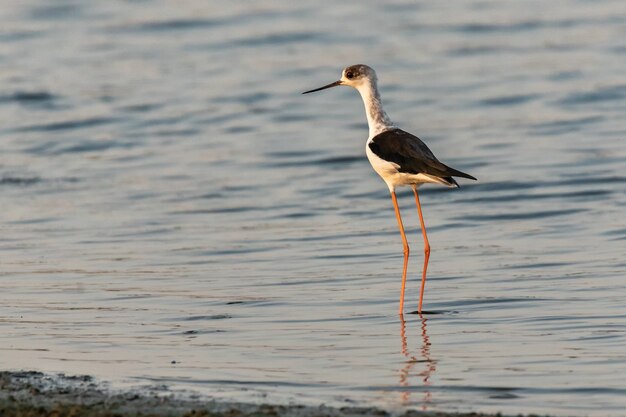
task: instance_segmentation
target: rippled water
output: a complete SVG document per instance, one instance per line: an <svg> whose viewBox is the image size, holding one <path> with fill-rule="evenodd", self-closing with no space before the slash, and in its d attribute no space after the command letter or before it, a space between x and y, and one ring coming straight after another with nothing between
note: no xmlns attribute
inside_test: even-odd
<svg viewBox="0 0 626 417"><path fill-rule="evenodd" d="M623 1L425 1L283 2L128 1L100 2L31 0L0 5L0 164L1 220L0 367L92 374L116 384L160 384L230 399L373 405L390 409L465 410L564 415L621 415L626 407L626 8ZM387 189L370 167L363 152L368 130L358 94L344 87L304 97L298 93L336 80L343 66L362 62L377 68L388 113L402 127L421 136L442 161L478 177L479 183L462 182L461 190L424 186L422 200L432 248L425 308L440 314L396 316L403 253ZM407 307L416 308L422 257L419 224L410 192L402 192L400 199L412 249Z"/></svg>

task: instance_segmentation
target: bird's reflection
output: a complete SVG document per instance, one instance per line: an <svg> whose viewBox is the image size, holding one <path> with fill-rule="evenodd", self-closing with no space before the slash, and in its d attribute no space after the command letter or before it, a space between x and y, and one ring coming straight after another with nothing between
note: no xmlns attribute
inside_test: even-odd
<svg viewBox="0 0 626 417"><path fill-rule="evenodd" d="M430 378L436 370L436 361L431 358L430 348L431 344L427 332L427 318L420 314L422 343L418 358L410 353L407 340L406 331L406 322L403 315L400 315L400 320L401 326L400 330L401 344L401 352L407 359L404 366L400 371L400 385L406 388L402 393L401 397L403 405L409 403L411 390L410 379L414 367L419 363L424 364L423 370L417 374L421 377L421 381L420 385L424 386L422 402L422 410L427 411L430 405L432 398L432 394L429 388L430 384Z"/></svg>

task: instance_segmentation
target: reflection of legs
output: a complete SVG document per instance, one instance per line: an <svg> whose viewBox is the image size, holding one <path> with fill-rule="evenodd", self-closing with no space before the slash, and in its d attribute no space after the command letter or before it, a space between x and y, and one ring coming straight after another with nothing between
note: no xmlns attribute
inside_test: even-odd
<svg viewBox="0 0 626 417"><path fill-rule="evenodd" d="M410 391L409 390L409 379L411 368L417 363L417 359L413 356L410 356L408 349L406 333L406 323L402 314L400 314L400 318L401 326L400 330L401 344L401 352L407 359L405 366L400 370L400 386L407 388L406 390L402 392L401 397L403 403L407 403L409 400Z"/></svg>
<svg viewBox="0 0 626 417"><path fill-rule="evenodd" d="M401 345L401 351L403 355L408 357L408 348L406 336L406 322L402 313L399 316L401 325L400 329Z"/></svg>
<svg viewBox="0 0 626 417"><path fill-rule="evenodd" d="M423 377L423 383L424 387L428 387L430 384L429 380L431 376L436 370L436 362L430 358L430 348L431 344L427 332L427 319L420 314L422 337L422 344L421 355L426 367L424 371L419 374ZM422 402L422 410L426 412L430 405L432 395L429 389L424 389L424 396Z"/></svg>
<svg viewBox="0 0 626 417"><path fill-rule="evenodd" d="M407 271L408 261L410 249L407 241L403 225L399 209L396 196L395 191L391 191L391 196L394 206L395 212L397 219L403 243L404 261L403 267L402 282L400 298L399 309L399 314L402 315L403 311L404 297Z"/></svg>
<svg viewBox="0 0 626 417"><path fill-rule="evenodd" d="M430 247L427 236L421 208L421 206L416 186L413 186L413 190L415 197L417 207L424 241L424 250L425 256L424 260L422 278L419 301L418 308L418 313L422 313L422 308L423 298L426 280L426 275L430 253Z"/></svg>
<svg viewBox="0 0 626 417"><path fill-rule="evenodd" d="M436 370L436 362L431 358L430 353L431 342L427 333L427 319L421 314L419 314L421 325L422 346L421 346L419 359L410 354L407 341L406 330L406 323L402 314L400 314L400 328L401 350L402 355L406 358L405 364L400 371L400 376L399 385L403 388L401 392L401 397L403 404L408 404L411 390L410 380L412 368L418 363L424 363L426 368L418 374L422 378L423 394L421 402L421 407L423 411L428 411L432 401L432 394L429 388L431 383L430 379Z"/></svg>

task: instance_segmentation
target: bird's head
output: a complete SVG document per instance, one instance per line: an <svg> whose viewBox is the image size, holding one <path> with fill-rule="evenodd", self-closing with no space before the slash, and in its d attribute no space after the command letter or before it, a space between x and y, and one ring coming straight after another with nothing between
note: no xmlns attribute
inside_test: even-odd
<svg viewBox="0 0 626 417"><path fill-rule="evenodd" d="M325 89L342 85L349 86L359 90L362 86L369 85L375 85L377 80L375 71L369 66L361 64L347 66L342 72L341 78L337 81L322 87L304 92L301 94L305 94L318 91Z"/></svg>

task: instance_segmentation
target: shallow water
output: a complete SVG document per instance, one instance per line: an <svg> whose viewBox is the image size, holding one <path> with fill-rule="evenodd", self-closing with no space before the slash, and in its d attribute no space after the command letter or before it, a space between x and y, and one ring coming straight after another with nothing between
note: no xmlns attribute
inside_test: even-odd
<svg viewBox="0 0 626 417"><path fill-rule="evenodd" d="M94 2L38 0L0 5L0 156L1 225L0 362L1 369L26 369L95 375L116 385L162 385L235 400L377 405L389 409L464 410L599 416L622 415L626 405L626 217L626 8L622 1L567 1L333 2L222 2L186 1ZM428 185L421 190L432 250L424 308L436 314L397 316L402 258L401 244L386 186L371 169L363 153L367 130L360 98L350 89L334 89L307 96L298 93L336 80L343 66L363 62L377 68L387 112L400 126L421 136L442 161L478 177L479 183L462 181L458 191ZM412 246L406 311L415 310L422 260L421 233L411 193L404 191L399 199Z"/></svg>

